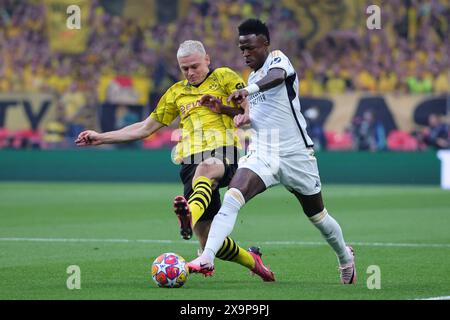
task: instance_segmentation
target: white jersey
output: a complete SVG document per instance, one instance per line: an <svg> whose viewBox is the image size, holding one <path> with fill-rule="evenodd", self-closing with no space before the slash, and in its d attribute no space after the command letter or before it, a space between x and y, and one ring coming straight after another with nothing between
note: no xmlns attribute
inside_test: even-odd
<svg viewBox="0 0 450 320"><path fill-rule="evenodd" d="M254 84L267 75L268 71L273 68L278 68L283 69L286 73L286 78L284 82L277 86L265 91L255 93L249 96L248 99L250 106L250 117L252 129L254 129L249 147L249 151L265 152L263 150L270 151L276 149L279 155L291 154L313 146L313 142L306 132L306 122L301 112L301 108L298 93L298 77L292 65L287 57L280 50L275 50L269 54L263 66L258 71L254 71L249 75L248 84Z"/></svg>

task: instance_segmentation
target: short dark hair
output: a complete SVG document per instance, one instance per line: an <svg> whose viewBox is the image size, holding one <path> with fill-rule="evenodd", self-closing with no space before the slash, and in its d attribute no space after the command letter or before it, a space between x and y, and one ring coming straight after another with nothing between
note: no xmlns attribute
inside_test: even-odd
<svg viewBox="0 0 450 320"><path fill-rule="evenodd" d="M258 19L247 19L238 26L239 36L254 34L257 35L264 35L270 44L270 40L269 31L265 23Z"/></svg>

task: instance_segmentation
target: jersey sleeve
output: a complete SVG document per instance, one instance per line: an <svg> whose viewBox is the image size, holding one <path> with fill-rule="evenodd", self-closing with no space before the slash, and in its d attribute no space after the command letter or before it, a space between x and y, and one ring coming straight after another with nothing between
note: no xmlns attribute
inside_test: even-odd
<svg viewBox="0 0 450 320"><path fill-rule="evenodd" d="M175 118L179 115L179 111L177 106L174 100L174 94L170 88L160 99L157 106L154 111L150 115L150 117L155 120L168 126L170 125Z"/></svg>
<svg viewBox="0 0 450 320"><path fill-rule="evenodd" d="M271 61L268 69L278 68L283 69L286 73L286 77L287 77L294 74L296 72L295 71L287 56L283 54L280 50L276 50L272 52L271 53Z"/></svg>
<svg viewBox="0 0 450 320"><path fill-rule="evenodd" d="M244 80L239 76L236 72L229 68L221 68L220 70L222 86L224 87L227 94L229 95L235 91L244 88L245 86Z"/></svg>

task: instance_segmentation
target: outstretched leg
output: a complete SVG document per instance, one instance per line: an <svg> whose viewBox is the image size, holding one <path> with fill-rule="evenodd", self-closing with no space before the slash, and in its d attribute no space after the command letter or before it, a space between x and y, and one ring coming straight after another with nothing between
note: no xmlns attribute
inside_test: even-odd
<svg viewBox="0 0 450 320"><path fill-rule="evenodd" d="M264 265L261 258L262 254L259 248L255 247L252 247L247 250L241 247L230 237L226 237L222 245L218 251L216 257L222 260L237 263L245 267L255 274L261 277L265 281L274 281L273 273L266 267ZM202 253L207 240L212 220L199 220L194 228L194 232L199 240Z"/></svg>
<svg viewBox="0 0 450 320"><path fill-rule="evenodd" d="M205 246L213 216L218 212L221 207L220 195L217 189L220 181L224 176L226 169L222 161L216 158L209 158L198 165L192 180L192 193L189 198L189 202L182 196L176 197L174 201L174 208L180 223L180 232L184 239L189 240L194 232L199 240L202 251ZM262 277L264 280L268 278L266 274L262 273L263 268L259 267L262 263L260 251L254 248L247 250L241 247L230 237L226 237L223 241L217 253L217 257L222 260L234 262L243 266Z"/></svg>
<svg viewBox="0 0 450 320"><path fill-rule="evenodd" d="M214 158L208 158L197 165L192 177L183 181L185 184L185 195L190 193L189 199L186 202L186 198L182 196L177 196L174 200L174 209L180 224L180 233L184 240L188 240L192 237L193 229L198 220L200 219L209 206L212 200L218 196L216 189L225 172L225 166L221 159Z"/></svg>
<svg viewBox="0 0 450 320"><path fill-rule="evenodd" d="M249 169L245 168L240 168L236 173L229 185L229 190L225 193L222 206L213 221L205 248L204 253L213 259L217 253L223 241L232 231L240 208L248 201L256 195L266 189L265 185L258 175Z"/></svg>
<svg viewBox="0 0 450 320"><path fill-rule="evenodd" d="M341 228L337 221L332 216L328 214L327 210L324 206L321 192L313 195L303 195L295 191L292 191L297 198L302 206L304 212L313 224L321 233L325 239L335 252L339 261L341 276L342 283L347 284L356 283L356 271L354 263L354 257L353 248L346 245Z"/></svg>
<svg viewBox="0 0 450 320"><path fill-rule="evenodd" d="M226 237L221 246L217 254L217 258L226 261L234 262L239 264L251 270L255 267L255 262L252 254L240 246L230 237ZM194 232L198 239L200 244L201 252L203 252L208 236L212 220L201 220L196 223L194 228ZM215 207L216 213L220 208L220 201L217 207L214 202L210 205Z"/></svg>
<svg viewBox="0 0 450 320"><path fill-rule="evenodd" d="M188 264L191 270L195 272L200 272L206 275L211 275L214 269L214 258L223 254L221 247L227 240L233 229L240 208L249 200L259 193L266 189L264 182L252 171L246 168L241 168L236 173L229 185L229 189L225 194L222 206L215 217L211 226L205 248L201 256ZM248 251L253 255L254 265L252 271L262 277L264 281L274 281L274 277L272 271L263 265L260 252L255 247Z"/></svg>

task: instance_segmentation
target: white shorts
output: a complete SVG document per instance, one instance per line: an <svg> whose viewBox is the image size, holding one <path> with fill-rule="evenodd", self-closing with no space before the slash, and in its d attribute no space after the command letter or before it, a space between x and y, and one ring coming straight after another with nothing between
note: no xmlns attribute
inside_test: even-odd
<svg viewBox="0 0 450 320"><path fill-rule="evenodd" d="M239 164L238 168L248 168L259 176L263 181L267 189L281 183L290 191L296 191L303 195L311 195L316 194L321 191L321 184L318 170L317 161L314 155L314 151L311 147L292 154L281 156L268 155L267 153L259 153L256 151L250 152L239 160Z"/></svg>

